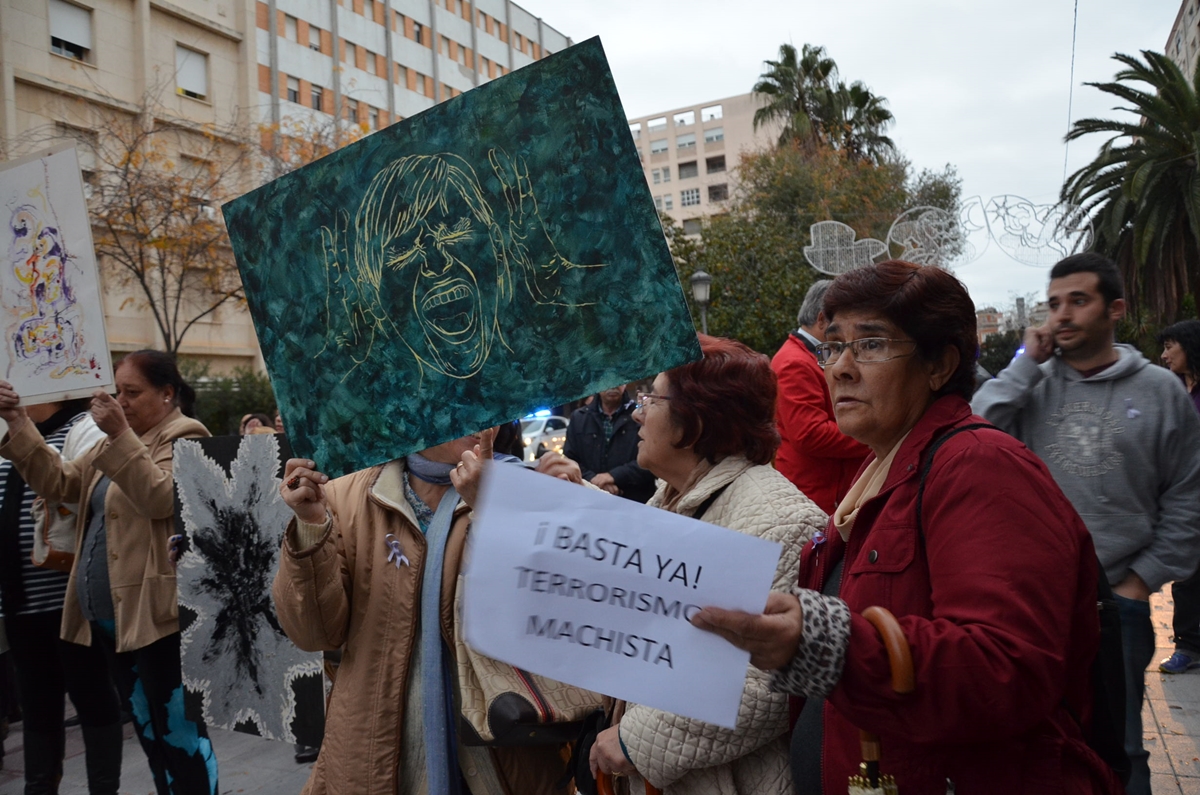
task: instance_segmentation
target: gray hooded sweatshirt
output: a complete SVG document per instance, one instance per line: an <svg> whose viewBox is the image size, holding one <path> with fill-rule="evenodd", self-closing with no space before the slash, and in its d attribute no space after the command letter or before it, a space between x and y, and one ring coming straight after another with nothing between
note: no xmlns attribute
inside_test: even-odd
<svg viewBox="0 0 1200 795"><path fill-rule="evenodd" d="M994 379L982 385L971 403L975 412L1017 438L1040 456L1091 532L1098 556L1112 585L1119 583L1132 568L1154 592L1168 582L1190 578L1200 563L1200 417L1178 378L1166 369L1154 366L1132 346L1117 345L1118 362L1088 379L1055 356L1040 365L1025 354L1016 359Z"/></svg>

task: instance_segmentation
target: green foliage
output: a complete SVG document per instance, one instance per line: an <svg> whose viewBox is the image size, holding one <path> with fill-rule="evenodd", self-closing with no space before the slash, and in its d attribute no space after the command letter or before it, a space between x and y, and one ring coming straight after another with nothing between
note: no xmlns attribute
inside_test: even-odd
<svg viewBox="0 0 1200 795"><path fill-rule="evenodd" d="M991 374L996 375L1012 361L1023 340L1022 331L1013 330L989 336L981 346L979 364Z"/></svg>
<svg viewBox="0 0 1200 795"><path fill-rule="evenodd" d="M848 85L839 79L837 64L826 53L823 47L805 44L799 54L792 44L782 44L779 51L779 60L766 60L767 69L752 90L763 103L754 116L754 128L773 123L781 124L778 146L798 145L807 150L823 145L845 153L851 160L868 159L881 162L896 153L895 143L883 133L895 122L885 97L875 95L860 80Z"/></svg>
<svg viewBox="0 0 1200 795"><path fill-rule="evenodd" d="M245 367L235 368L231 376L209 376L209 364L190 360L180 360L179 365L183 378L197 390L196 410L199 420L215 435L229 435L238 433L240 420L245 414L257 412L273 417L276 410L275 396L268 377Z"/></svg>
<svg viewBox="0 0 1200 795"><path fill-rule="evenodd" d="M1077 121L1067 136L1068 142L1093 133L1111 134L1093 161L1069 177L1062 190L1062 199L1082 205L1092 217L1096 236L1094 248L1116 260L1123 270L1134 324L1163 323L1184 317L1184 297L1200 295L1200 173L1198 151L1200 136L1200 70L1189 78L1165 55L1144 49L1143 58L1117 53L1113 58L1125 66L1115 74L1115 82L1089 84L1117 98L1131 115L1123 120L1088 118Z"/></svg>

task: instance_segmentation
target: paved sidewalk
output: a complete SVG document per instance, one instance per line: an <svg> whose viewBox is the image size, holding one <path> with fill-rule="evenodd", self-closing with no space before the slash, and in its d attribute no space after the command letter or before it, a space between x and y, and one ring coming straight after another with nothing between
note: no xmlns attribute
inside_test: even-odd
<svg viewBox="0 0 1200 795"><path fill-rule="evenodd" d="M1200 670L1185 675L1167 675L1157 672L1158 661L1171 653L1170 631L1172 608L1169 590L1152 598L1152 613L1159 649L1146 676L1145 744L1151 753L1152 784L1154 795L1200 795ZM210 730L219 762L221 793L260 793L264 795L293 795L300 791L312 766L295 764L292 746L233 732ZM127 724L122 783L122 795L153 795L154 787L140 747ZM86 779L81 736L78 728L68 729L67 751L61 795L86 795ZM0 795L19 795L23 790L20 723L4 743L6 753L0 777Z"/></svg>
<svg viewBox="0 0 1200 795"><path fill-rule="evenodd" d="M266 740L240 733L209 729L218 760L220 775L220 792L271 795L294 795L300 791L308 777L312 764L297 764L293 759L293 745ZM122 795L154 795L155 790L152 778L140 745L134 736L132 725L125 725L126 740L123 751ZM64 777L59 791L61 795L87 795L84 752L80 728L68 728ZM22 741L18 723L5 742L4 770L0 772L0 795L20 795L23 791Z"/></svg>
<svg viewBox="0 0 1200 795"><path fill-rule="evenodd" d="M1146 701L1143 715L1145 746L1151 753L1152 788L1155 795L1200 795L1200 670L1180 675L1169 675L1158 672L1158 662L1174 650L1170 640L1173 603L1169 587L1152 598L1152 619L1155 627L1158 650L1146 677Z"/></svg>

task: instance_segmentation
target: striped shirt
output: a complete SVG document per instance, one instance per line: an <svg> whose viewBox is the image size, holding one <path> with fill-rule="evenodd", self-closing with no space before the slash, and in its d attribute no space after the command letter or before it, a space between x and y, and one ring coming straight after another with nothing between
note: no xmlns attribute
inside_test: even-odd
<svg viewBox="0 0 1200 795"><path fill-rule="evenodd" d="M26 599L25 603L14 615L26 615L54 611L62 608L68 579L67 573L35 566L31 561L34 542L34 529L31 507L37 496L31 488L26 487L20 517L20 535L19 540L22 559L21 575ZM68 432L87 412L82 412L71 419L56 431L45 437L45 441L55 449L61 451ZM5 482L12 465L8 459L0 459L0 485ZM3 491L0 487L0 505L3 499Z"/></svg>

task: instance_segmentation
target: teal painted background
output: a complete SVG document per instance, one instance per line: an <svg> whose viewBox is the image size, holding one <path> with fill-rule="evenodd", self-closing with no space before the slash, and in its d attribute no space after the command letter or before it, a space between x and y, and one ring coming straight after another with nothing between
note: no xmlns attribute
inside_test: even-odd
<svg viewBox="0 0 1200 795"><path fill-rule="evenodd" d="M595 37L405 120L230 202L223 209L261 346L293 448L333 476L357 470L628 381L700 358L695 332L600 41Z"/></svg>

